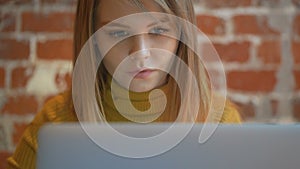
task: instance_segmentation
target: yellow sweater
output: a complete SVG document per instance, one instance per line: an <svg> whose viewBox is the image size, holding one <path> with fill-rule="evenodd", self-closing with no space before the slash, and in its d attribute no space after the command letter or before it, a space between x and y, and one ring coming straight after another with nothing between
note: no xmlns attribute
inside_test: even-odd
<svg viewBox="0 0 300 169"><path fill-rule="evenodd" d="M37 137L38 131L41 126L46 123L53 123L74 122L78 121L73 109L72 102L70 101L71 95L70 91L59 95L47 102L43 108L36 116L26 129L19 143L13 156L8 159L8 169L14 168L19 169L34 169L36 164L36 154L38 146L37 141ZM119 114L115 107L113 105L110 92L106 95L103 100L104 110L110 112L105 114L108 121L126 121L126 118ZM223 115L221 119L221 123L240 123L241 119L239 114L233 105L229 102L227 102L224 111ZM135 100L131 100L133 105L138 109L141 110L149 108L149 102L147 102L148 94L150 93L134 93L130 96ZM117 96L122 102L122 91L119 91ZM167 93L168 87L164 86L160 89ZM151 113L145 117L153 118ZM140 118L135 115L130 118ZM156 121L160 121L159 119Z"/></svg>

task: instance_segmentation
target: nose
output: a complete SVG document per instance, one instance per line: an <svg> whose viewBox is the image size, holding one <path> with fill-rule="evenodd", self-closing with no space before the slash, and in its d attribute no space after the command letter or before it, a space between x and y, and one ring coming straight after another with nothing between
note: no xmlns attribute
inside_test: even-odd
<svg viewBox="0 0 300 169"><path fill-rule="evenodd" d="M150 43L150 39L148 39L147 35L143 35L137 35L133 37L132 38L132 42L129 54L130 54L131 59L135 60L136 61L142 62L149 58L150 56L150 49L151 45Z"/></svg>

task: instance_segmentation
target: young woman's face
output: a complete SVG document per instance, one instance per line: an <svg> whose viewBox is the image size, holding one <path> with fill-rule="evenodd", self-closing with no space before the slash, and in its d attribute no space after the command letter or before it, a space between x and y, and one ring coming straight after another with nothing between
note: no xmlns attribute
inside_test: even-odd
<svg viewBox="0 0 300 169"><path fill-rule="evenodd" d="M128 85L130 91L141 92L147 91L159 87L167 82L167 78L168 74L163 70L169 70L172 65L173 58L176 53L178 46L178 40L169 36L178 36L178 32L175 23L162 15L157 16L149 15L149 14L134 16L122 21L111 24L107 24L119 18L137 13L141 14L143 9L135 5L128 0L101 0L97 9L95 26L98 29L103 27L105 38L98 41L100 52L105 45L102 44L113 42L120 40L116 45L112 47L104 57L103 62L105 67L108 71L120 85L126 88ZM164 12L153 0L141 0L146 12Z"/></svg>

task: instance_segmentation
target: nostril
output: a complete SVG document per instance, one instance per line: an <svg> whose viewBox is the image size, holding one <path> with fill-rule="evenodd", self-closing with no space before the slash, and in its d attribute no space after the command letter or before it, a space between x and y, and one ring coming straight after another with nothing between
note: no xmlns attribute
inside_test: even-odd
<svg viewBox="0 0 300 169"><path fill-rule="evenodd" d="M139 61L137 66L140 68L143 68L145 66L144 62L141 61L140 63Z"/></svg>

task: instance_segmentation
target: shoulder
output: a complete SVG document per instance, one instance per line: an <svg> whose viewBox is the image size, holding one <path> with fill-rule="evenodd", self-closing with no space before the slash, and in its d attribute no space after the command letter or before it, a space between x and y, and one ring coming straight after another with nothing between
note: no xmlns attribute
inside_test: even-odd
<svg viewBox="0 0 300 169"><path fill-rule="evenodd" d="M71 95L71 91L66 91L55 96L45 103L45 104L41 110L36 116L33 122L34 123L53 122L61 122L76 121L76 114L74 113L72 99Z"/></svg>
<svg viewBox="0 0 300 169"><path fill-rule="evenodd" d="M237 106L230 101L228 99L225 104L224 111L220 122L223 123L241 123L242 121L240 114L238 111Z"/></svg>
<svg viewBox="0 0 300 169"><path fill-rule="evenodd" d="M76 116L73 110L73 105L71 99L71 92L70 91L59 94L48 101L46 103L41 110L35 117L33 121L27 126L18 144L14 153L8 160L8 168L35 168L36 158L36 151L38 147L37 136L38 138L38 132L41 126L46 123L59 122L63 122L76 121Z"/></svg>
<svg viewBox="0 0 300 169"><path fill-rule="evenodd" d="M210 107L209 112L206 114L204 114L201 116L198 115L197 122L199 122L204 123L202 122L211 123L241 123L242 121L240 114L238 111L237 106L233 104L230 100L226 100L224 106L224 102L215 105L216 107L214 108Z"/></svg>

